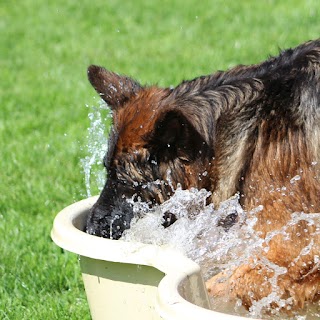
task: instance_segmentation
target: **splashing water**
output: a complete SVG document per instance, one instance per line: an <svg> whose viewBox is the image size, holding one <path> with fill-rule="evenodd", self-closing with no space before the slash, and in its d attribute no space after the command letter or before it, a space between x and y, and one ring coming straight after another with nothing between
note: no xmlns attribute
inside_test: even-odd
<svg viewBox="0 0 320 320"><path fill-rule="evenodd" d="M206 199L212 194L208 191L195 189L183 190L178 187L173 196L167 201L151 211L145 203L137 202L133 203L135 215L129 229L125 231L121 239L132 242L136 241L161 246L168 246L180 250L187 256L199 264L206 281L219 272L224 271L228 274L233 270L243 264L253 264L250 259L254 256L259 257L259 261L252 262L262 264L268 269L275 273L270 280L272 291L269 295L258 301L254 301L248 313L241 305L241 300L233 304L227 301L227 297L214 298L212 302L214 310L250 317L274 319L282 319L286 318L280 309L285 308L290 309L292 298L284 299L279 296L277 284L278 277L286 273L287 269L270 261L262 254L268 250L268 243L277 235L288 236L287 229L304 220L310 226L320 226L320 214L293 213L287 224L279 230L271 231L267 234L265 239L260 238L254 228L257 221L256 214L264 208L260 206L249 212L245 212L240 205L238 194L223 202L216 211L212 204L206 205ZM290 319L318 319L320 315L319 305L310 304L308 312L294 314ZM169 211L177 216L178 220L167 229L162 226L164 213ZM226 229L220 222L225 221L232 215L237 215L237 222ZM308 254L315 243L311 240L296 258L297 262L300 256ZM312 236L320 235L320 228L316 227ZM271 306L276 302L278 307ZM319 257L314 257L320 261Z"/></svg>
<svg viewBox="0 0 320 320"><path fill-rule="evenodd" d="M212 263L207 260L213 259L219 262L214 268L220 267L229 261L231 256L237 256L242 249L234 241L232 237L233 227L227 233L223 227L211 228L207 226L217 225L220 219L225 219L228 215L237 214L240 221L244 221L244 212L238 202L238 195L223 203L219 210L214 210L212 204L206 205L206 199L212 194L204 189L199 190L192 188L189 190L183 190L179 187L170 199L154 210L148 210L146 206L142 203L138 202L133 203L134 207L134 212L137 213L131 223L130 229L126 230L121 238L126 241L134 241L163 246L171 246L183 252L189 257L201 265L203 273L210 275L212 274ZM169 211L177 217L177 221L168 228L162 226L164 213ZM145 211L142 216L141 211Z"/></svg>
<svg viewBox="0 0 320 320"><path fill-rule="evenodd" d="M312 214L296 213L292 214L291 220L280 230L269 232L265 239L261 239L254 230L257 219L256 214L264 208L260 206L250 212L245 212L239 204L239 194L222 203L218 209L214 209L212 204L207 205L206 200L212 194L205 189L199 190L195 189L183 190L178 187L173 196L163 204L150 210L148 204L141 202L133 202L134 214L130 229L126 230L122 236L122 240L134 242L140 242L162 246L169 246L179 250L200 265L206 280L221 271L228 271L248 262L253 255L262 257L262 252L268 250L268 244L274 236L281 234L287 236L286 232L289 227L303 220L309 224L316 226L315 233L320 234L320 214ZM111 111L101 99L99 106L93 107L88 115L90 122L87 137L87 155L81 162L85 178L85 184L88 198L93 193L100 192L105 182L105 173L102 164L108 146L107 141L110 125ZM278 266L264 258L263 262L270 269L274 271L274 275L270 282L274 289L267 297L254 302L248 313L241 305L241 301L232 304L227 301L227 297L216 298L212 301L214 310L250 317L262 317L272 319L283 319L284 315L269 307L275 300L280 307L291 302L280 298L277 293L277 277L287 272L286 268ZM301 313L287 318L297 320L316 319L320 317L320 305L311 305L309 313ZM164 212L171 212L179 219L167 229L162 226ZM300 255L307 255L313 245L312 241L301 251ZM236 217L236 223L225 225L220 221L228 221L228 217ZM289 182L296 183L301 176L296 176ZM314 258L320 263L320 254ZM266 315L265 310L269 310L269 315Z"/></svg>
<svg viewBox="0 0 320 320"><path fill-rule="evenodd" d="M102 165L104 157L107 151L108 145L107 139L109 132L110 125L112 114L111 110L102 99L100 101L99 106L95 106L91 107L92 111L88 115L90 122L90 127L88 128L87 141L87 148L86 146L87 156L81 160L81 163L84 173L86 191L89 198L92 194L92 190L97 190L97 193L101 191L104 185L106 177Z"/></svg>

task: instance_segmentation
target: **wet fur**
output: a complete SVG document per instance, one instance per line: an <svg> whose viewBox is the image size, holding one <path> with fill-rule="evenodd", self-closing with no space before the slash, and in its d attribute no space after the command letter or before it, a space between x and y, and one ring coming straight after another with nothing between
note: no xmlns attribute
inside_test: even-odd
<svg viewBox="0 0 320 320"><path fill-rule="evenodd" d="M124 229L129 228L132 212L125 199L133 197L149 202L150 206L167 200L179 183L185 189L192 187L205 188L213 192L211 200L216 206L239 191L242 206L248 212L261 204L263 208L257 215L256 231L263 239L270 232L284 228L294 212L317 213L320 209L320 40L305 43L294 49L286 50L258 65L236 67L226 72L220 72L183 82L174 89L143 86L128 77L121 76L96 66L91 66L88 70L89 80L102 97L112 107L114 124L105 164L108 175L108 181L88 219L87 232L101 236L119 238ZM252 302L268 295L271 291L270 279L274 273L261 262L265 257L271 262L288 269L287 274L278 277L279 295L283 298L293 297L293 307L302 308L306 302L318 299L320 291L320 277L319 264L315 259L320 253L320 237L315 225L310 225L304 220L287 228L288 237L277 234L267 243L269 247L264 257L252 257L252 263L238 267L230 277L220 273L207 282L208 290L212 295L227 294L242 299L244 305L251 306ZM304 255L299 254L313 240L312 249ZM115 224L111 218L116 216L118 220ZM208 176L201 175L206 171ZM293 179L297 175L301 179Z"/></svg>

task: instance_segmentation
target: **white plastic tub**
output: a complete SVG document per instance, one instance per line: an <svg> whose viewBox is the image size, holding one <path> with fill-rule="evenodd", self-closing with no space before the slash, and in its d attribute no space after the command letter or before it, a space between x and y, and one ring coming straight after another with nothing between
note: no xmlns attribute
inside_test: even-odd
<svg viewBox="0 0 320 320"><path fill-rule="evenodd" d="M210 306L202 276L198 265L175 250L138 243L131 243L119 240L111 240L90 235L83 232L88 212L98 197L93 197L73 204L64 209L56 216L51 234L53 241L62 248L80 255L80 264L91 315L93 320L132 319L142 320L161 319L179 319L183 320L194 319L207 320L244 319L243 317L235 316L209 310Z"/></svg>

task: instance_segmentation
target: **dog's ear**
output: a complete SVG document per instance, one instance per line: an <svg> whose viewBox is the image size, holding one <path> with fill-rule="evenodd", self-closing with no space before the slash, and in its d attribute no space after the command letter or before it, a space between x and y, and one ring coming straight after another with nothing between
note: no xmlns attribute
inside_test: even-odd
<svg viewBox="0 0 320 320"><path fill-rule="evenodd" d="M114 110L125 103L127 101L141 89L141 87L139 83L128 77L116 74L116 73L109 71L102 67L91 65L88 69L88 78L90 82L95 89L100 95L103 100Z"/></svg>
<svg viewBox="0 0 320 320"><path fill-rule="evenodd" d="M201 150L205 150L207 145L204 139L191 123L181 112L173 110L174 111L168 111L163 114L156 123L154 130L148 138L148 145L147 147L151 149L151 152L155 154L157 158L163 161L168 161L177 158L183 161L190 162L194 161L197 157L201 156Z"/></svg>

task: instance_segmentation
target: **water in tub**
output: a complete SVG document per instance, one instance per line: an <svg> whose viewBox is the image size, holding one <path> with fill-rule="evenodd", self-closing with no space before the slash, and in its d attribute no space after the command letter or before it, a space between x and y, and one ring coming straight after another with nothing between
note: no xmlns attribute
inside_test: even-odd
<svg viewBox="0 0 320 320"><path fill-rule="evenodd" d="M135 217L132 221L130 229L123 234L122 239L126 241L134 241L157 245L174 247L199 264L206 280L218 272L231 270L247 261L255 252L258 256L263 249L263 245L275 235L271 233L263 241L254 230L256 219L255 215L262 207L257 208L251 212L244 212L239 203L239 198L237 194L221 204L220 208L215 210L211 204L206 205L206 199L210 196L210 192L203 190L183 190L178 187L173 196L167 201L151 211L146 204L137 202L133 203L135 213ZM90 124L88 135L87 156L82 160L83 170L85 174L85 181L88 197L92 194L92 190L101 190L105 181L105 173L101 165L107 146L108 129L110 122L110 111L102 101L99 106L90 108L89 116ZM287 301L281 299L277 294L276 288L269 296L254 303L248 312L241 305L241 301L230 304L227 297L211 299L214 310L255 318L284 319L284 314L269 306L276 300L278 305L285 305ZM320 309L319 304L308 305L308 310L285 317L288 319L320 319ZM320 214L307 215L295 213L287 224L293 224L303 219L312 224L319 225ZM175 214L178 220L167 229L162 226L163 214L168 211ZM286 272L286 269L267 261L265 263L274 270L273 280L275 284L278 276ZM237 223L228 225L228 221L237 215ZM307 252L310 248L306 247L301 253ZM226 221L227 225L223 225L220 221ZM280 231L285 235L285 227ZM318 227L316 232L320 232Z"/></svg>

